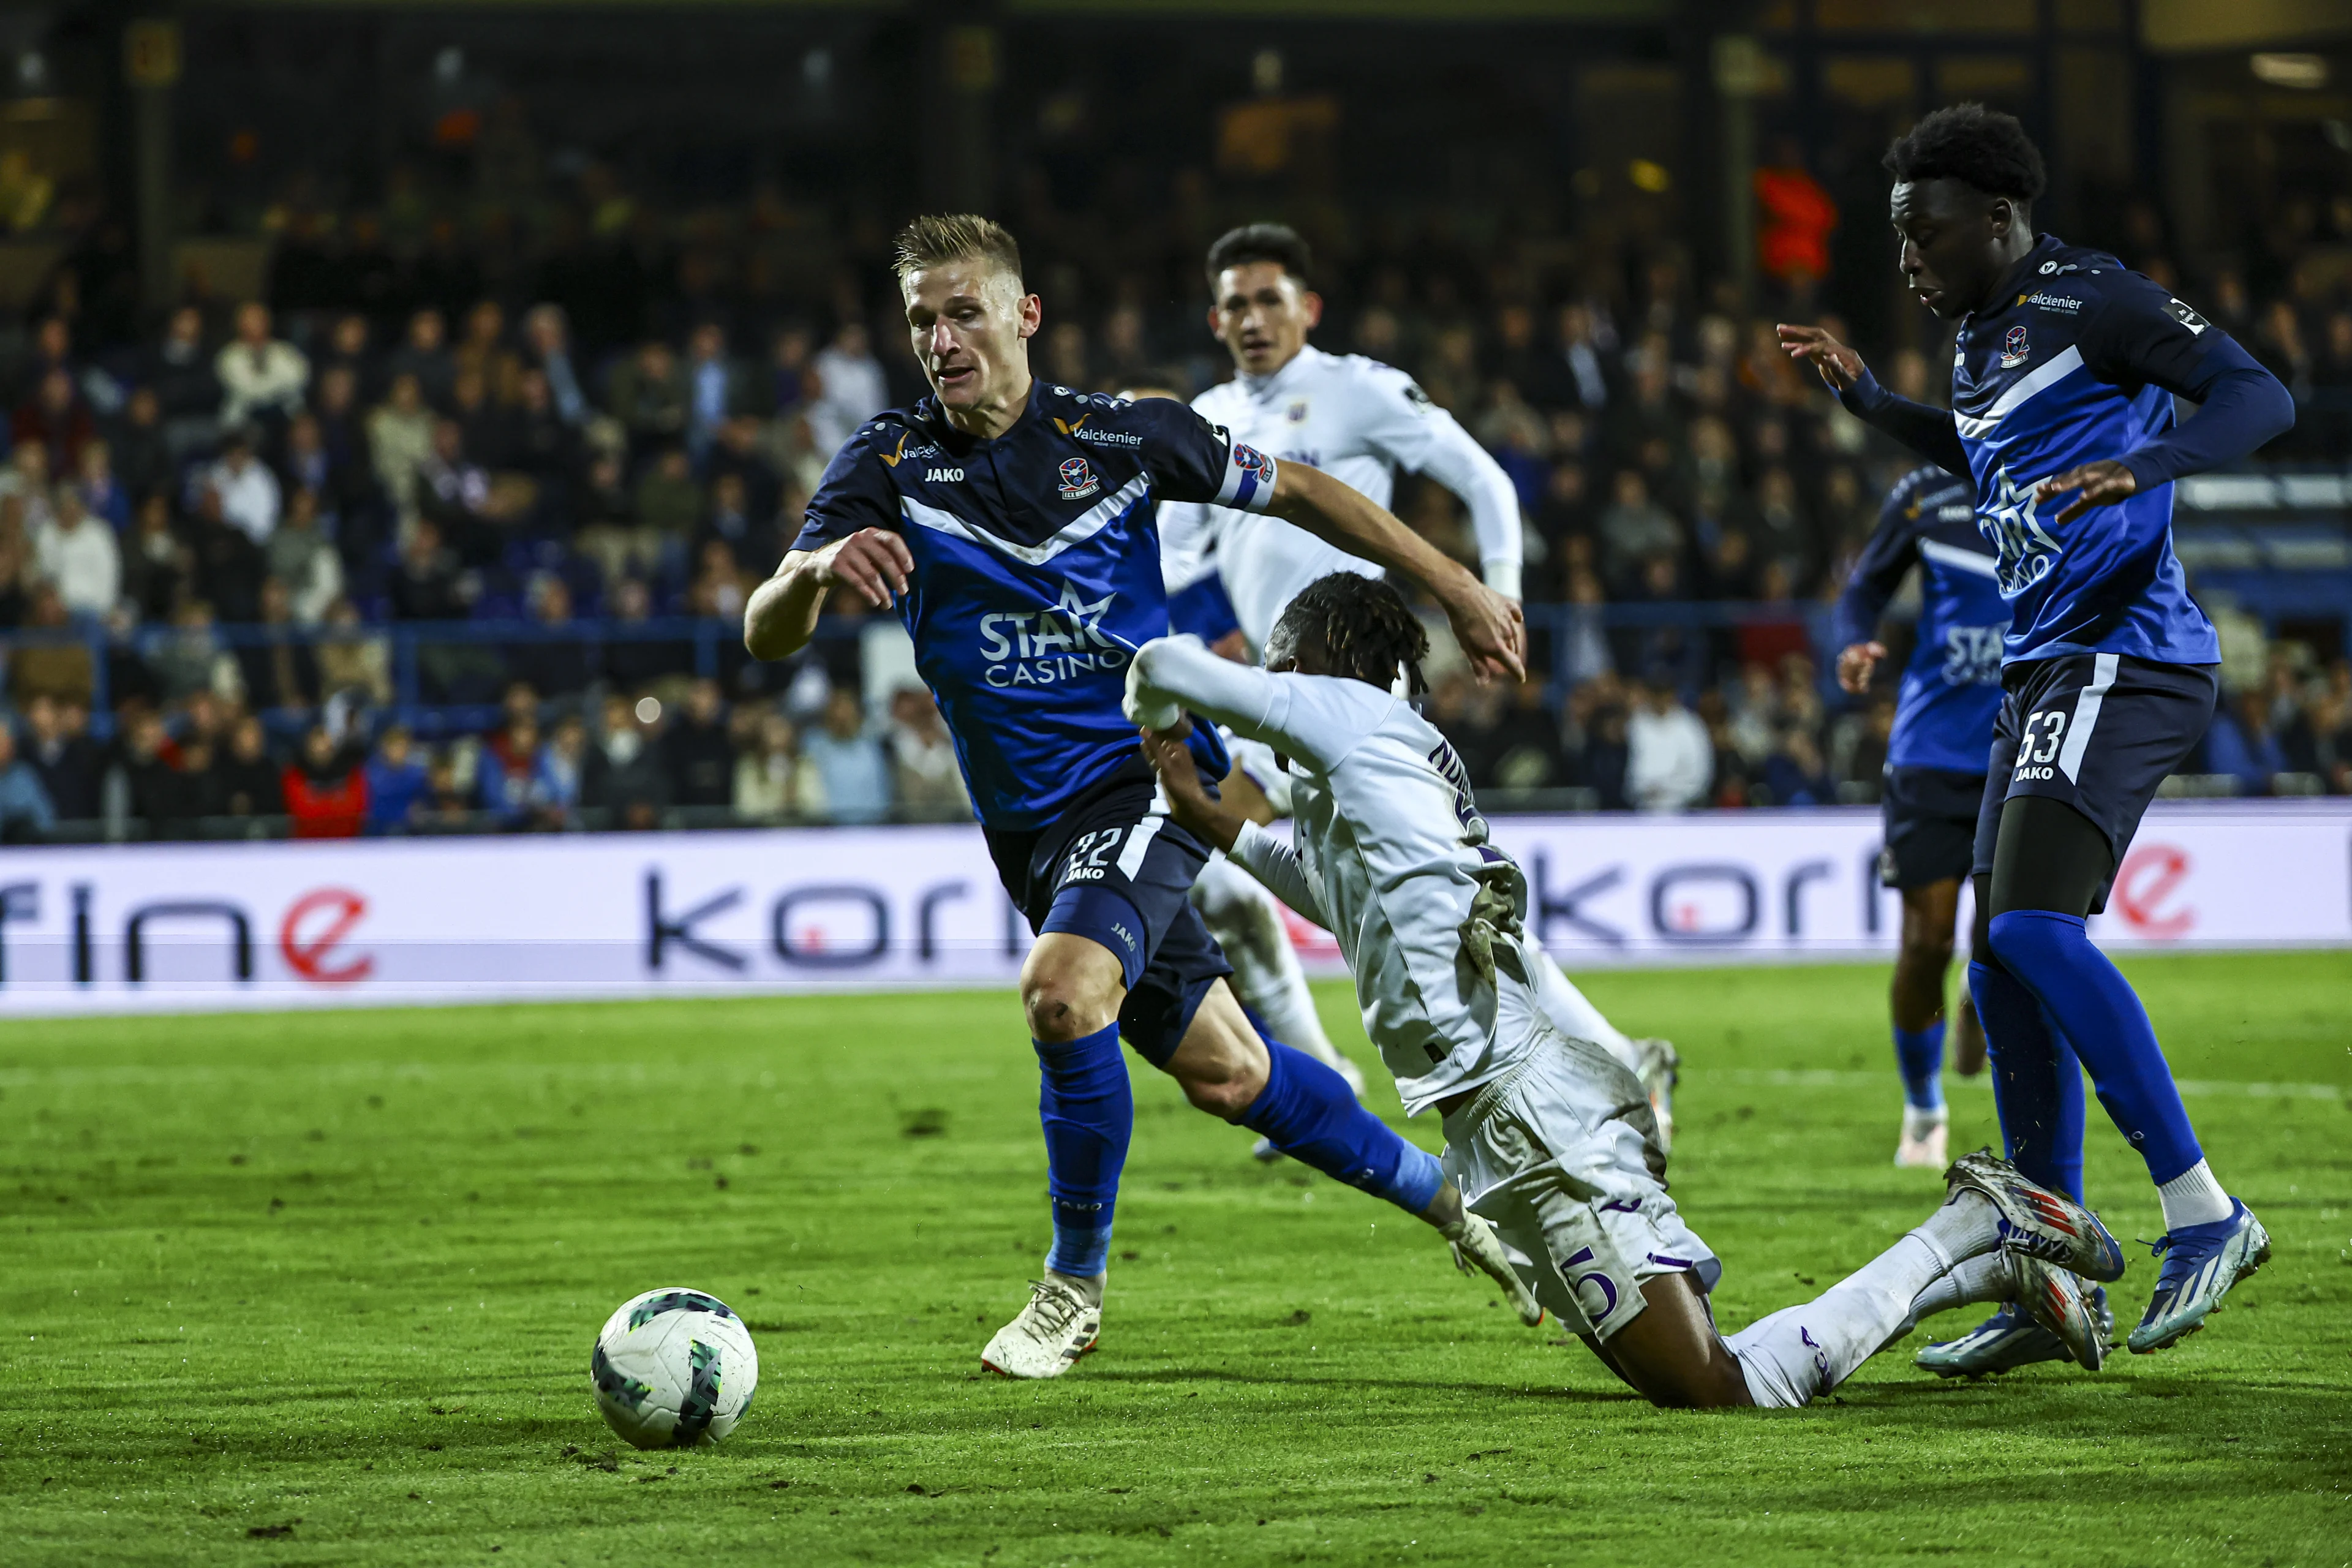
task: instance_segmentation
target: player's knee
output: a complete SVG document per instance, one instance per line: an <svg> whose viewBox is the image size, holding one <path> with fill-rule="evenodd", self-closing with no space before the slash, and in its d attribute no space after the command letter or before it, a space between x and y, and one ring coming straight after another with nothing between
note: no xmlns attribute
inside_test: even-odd
<svg viewBox="0 0 2352 1568"><path fill-rule="evenodd" d="M1087 978L1057 969L1023 974L1022 1001L1033 1038L1048 1043L1062 1043L1094 1033L1116 1016L1116 999L1102 994L1100 987Z"/></svg>
<svg viewBox="0 0 2352 1568"><path fill-rule="evenodd" d="M1954 937L1948 931L1938 934L1928 931L1906 931L1899 950L1898 962L1906 967L1939 974L1949 965L1955 952Z"/></svg>
<svg viewBox="0 0 2352 1568"><path fill-rule="evenodd" d="M2056 922L2033 919L2037 911L2022 910L2005 910L1992 916L1986 926L1987 942L1992 953L2011 968L2038 933L2044 936Z"/></svg>

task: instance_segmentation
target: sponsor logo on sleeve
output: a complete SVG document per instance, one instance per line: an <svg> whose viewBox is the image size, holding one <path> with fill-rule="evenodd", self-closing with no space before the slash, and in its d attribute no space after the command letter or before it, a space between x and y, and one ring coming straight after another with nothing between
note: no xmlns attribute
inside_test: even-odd
<svg viewBox="0 0 2352 1568"><path fill-rule="evenodd" d="M2192 335L2200 335L2210 324L2206 319L2182 301L2175 298L2168 300L2168 310L2174 319L2191 331Z"/></svg>

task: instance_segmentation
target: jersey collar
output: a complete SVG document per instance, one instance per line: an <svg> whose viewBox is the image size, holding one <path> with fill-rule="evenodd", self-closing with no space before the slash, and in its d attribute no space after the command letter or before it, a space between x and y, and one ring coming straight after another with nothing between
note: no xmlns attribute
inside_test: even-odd
<svg viewBox="0 0 2352 1568"><path fill-rule="evenodd" d="M2063 247L2063 242L2046 232L2038 236L2034 246L2014 264L1992 306L1970 313L1970 321L1992 318L2004 313L2011 308L2016 296L2029 288L2028 279L2038 274L2039 268Z"/></svg>

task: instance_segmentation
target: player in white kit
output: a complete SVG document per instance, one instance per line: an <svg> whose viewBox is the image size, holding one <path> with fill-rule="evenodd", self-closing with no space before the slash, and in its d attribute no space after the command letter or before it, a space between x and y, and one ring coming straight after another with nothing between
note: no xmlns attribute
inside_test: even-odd
<svg viewBox="0 0 2352 1568"><path fill-rule="evenodd" d="M1285 226L1257 223L1227 232L1208 251L1209 324L1231 353L1237 375L1192 400L1195 410L1257 449L1323 468L1386 506L1399 469L1428 476L1459 497L1470 512L1486 584L1508 598L1520 598L1523 544L1518 499L1507 475L1449 413L1435 405L1404 372L1362 356L1327 354L1306 341L1321 316L1322 300L1307 286L1312 259L1304 239ZM1283 609L1304 586L1337 570L1380 575L1380 568L1342 553L1280 519L1208 505L1167 502L1160 510L1164 571L1173 606L1212 574L1220 579L1245 648L1234 650L1255 661ZM1278 909L1259 883L1214 857L1194 882L1191 898L1235 970L1234 986L1279 1038L1335 1066L1361 1091L1360 1078L1324 1035ZM1671 1091L1678 1061L1666 1041L1631 1039L1611 1023L1549 963L1555 1022L1574 1037L1599 1041L1642 1078L1665 1140L1671 1137ZM1286 815L1286 784L1246 742L1234 754L1239 773L1267 798L1257 817Z"/></svg>
<svg viewBox="0 0 2352 1568"><path fill-rule="evenodd" d="M1297 595L1268 638L1264 669L1221 659L1191 637L1156 639L1139 651L1129 672L1127 714L1139 725L1174 818L1339 937L1369 1031L1412 1115L1435 1107L1444 1119L1446 1173L1517 1254L1528 1289L1635 1390L1658 1405L1789 1406L1824 1394L1923 1316L1979 1301L2016 1300L2095 1370L2105 1352L2080 1280L2118 1278L2122 1253L2095 1215L1985 1152L1963 1157L1948 1173L1948 1197L1933 1217L1817 1300L1773 1314L1727 1340L1717 1333L1706 1299L1722 1265L1682 1218L1664 1184L1665 1163L1640 1084L1611 1054L1557 1028L1543 992L1551 963L1524 932L1527 885L1517 867L1490 845L1460 759L1408 700L1419 692L1426 635L1391 586L1351 574L1332 574ZM1272 747L1292 778L1296 847L1206 795L1185 759L1186 711Z"/></svg>

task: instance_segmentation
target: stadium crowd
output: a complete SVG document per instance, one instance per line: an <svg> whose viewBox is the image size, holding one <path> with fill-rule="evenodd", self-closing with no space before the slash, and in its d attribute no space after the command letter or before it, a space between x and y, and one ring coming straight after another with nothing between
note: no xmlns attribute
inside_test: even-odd
<svg viewBox="0 0 2352 1568"><path fill-rule="evenodd" d="M281 214L269 300L183 304L142 341L114 341L69 258L17 338L0 473L0 630L7 712L0 729L0 834L22 840L101 820L112 833L424 831L740 819L859 821L962 813L950 748L925 692L862 669L856 611L792 667L751 664L733 634L747 592L779 559L829 455L866 416L922 391L864 256L791 299L758 283L763 233L757 205L720 225L681 226L671 243L642 211L596 246L495 267L442 219L398 245L365 218ZM1538 681L1511 692L1441 673L1431 707L1483 786L1554 804L1657 810L1873 799L1892 711L1886 694L1855 703L1824 682L1826 609L1905 458L1796 373L1772 345L1769 319L1694 277L1673 247L1588 244L1572 262L1404 234L1351 246L1323 283L1333 306L1316 341L1405 366L1500 459L1522 498ZM1201 321L1195 221L1140 247L1040 209L1033 281L1047 298L1037 368L1070 386L1202 385L1224 373ZM2244 791L2352 791L2352 668L2241 622L2203 766ZM2231 271L2185 285L2296 391L2305 419L2277 457L2341 457L2352 412L2352 298L2278 269L2278 291L2257 304ZM1444 548L1472 553L1459 506L1434 484L1406 483L1398 511ZM1880 353L1890 385L1935 401L1939 343ZM395 653L400 633L452 622L479 630ZM1778 309L1822 320L1802 279ZM2129 258L2161 279L2179 271L2153 247Z"/></svg>

